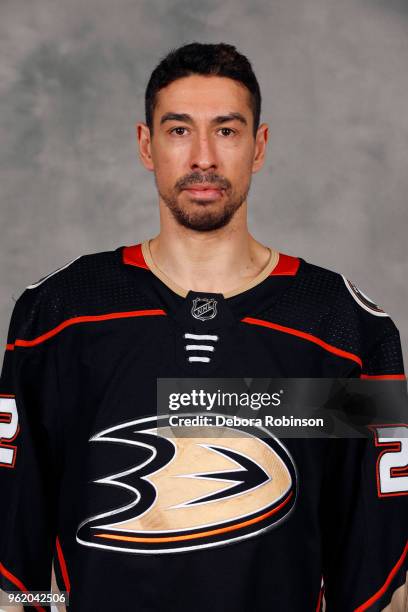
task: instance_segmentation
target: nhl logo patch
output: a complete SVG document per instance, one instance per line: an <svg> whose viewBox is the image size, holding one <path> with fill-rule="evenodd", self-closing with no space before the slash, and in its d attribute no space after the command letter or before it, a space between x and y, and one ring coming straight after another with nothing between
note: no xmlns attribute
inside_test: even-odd
<svg viewBox="0 0 408 612"><path fill-rule="evenodd" d="M206 320L212 319L216 316L217 312L216 306L217 300L213 298L194 298L191 313L193 317L199 320L205 321Z"/></svg>

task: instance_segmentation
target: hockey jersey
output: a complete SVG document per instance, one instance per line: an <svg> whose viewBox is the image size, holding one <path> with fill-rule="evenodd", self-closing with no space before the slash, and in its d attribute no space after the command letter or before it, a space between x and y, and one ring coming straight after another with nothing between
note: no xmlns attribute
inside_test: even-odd
<svg viewBox="0 0 408 612"><path fill-rule="evenodd" d="M165 422L157 414L157 380L164 378L245 378L338 377L393 381L406 387L399 332L391 318L343 275L291 255L272 251L269 263L254 280L227 294L183 290L156 268L147 241L79 257L27 287L15 303L10 322L0 384L0 586L3 591L49 591L53 562L58 588L69 593L69 612L135 611L140 612L316 612L325 609L329 612L403 612L407 610L408 534L408 419L373 430L369 437L349 439L263 438L229 429L229 436L219 444L204 427L201 437L168 439ZM36 603L23 609L50 610L46 605Z"/></svg>

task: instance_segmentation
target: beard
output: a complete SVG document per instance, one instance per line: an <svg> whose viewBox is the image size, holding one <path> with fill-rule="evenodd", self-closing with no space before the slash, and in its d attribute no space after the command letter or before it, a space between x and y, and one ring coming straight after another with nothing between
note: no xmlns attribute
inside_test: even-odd
<svg viewBox="0 0 408 612"><path fill-rule="evenodd" d="M193 173L177 181L174 189L164 192L158 188L159 194L177 222L184 227L197 231L206 232L222 228L228 224L246 199L249 191L249 184L247 189L241 192L234 191L230 182L225 178L214 174L205 176L199 173ZM214 188L221 188L224 190L219 203L216 204L212 201L204 201L190 197L188 203L180 205L179 196L185 188L202 183L209 183L214 184Z"/></svg>

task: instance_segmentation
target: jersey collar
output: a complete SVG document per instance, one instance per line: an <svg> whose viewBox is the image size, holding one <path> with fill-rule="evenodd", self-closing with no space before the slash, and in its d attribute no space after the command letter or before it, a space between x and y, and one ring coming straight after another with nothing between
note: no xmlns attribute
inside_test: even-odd
<svg viewBox="0 0 408 612"><path fill-rule="evenodd" d="M300 262L299 258L282 253L270 248L270 257L265 267L252 279L242 284L235 289L222 294L224 298L232 297L244 292L256 286L264 281L268 276L293 276L297 273ZM147 239L141 243L123 247L122 254L123 263L148 270L162 281L167 287L180 296L184 298L190 293L176 283L157 267L152 258L149 244L151 239Z"/></svg>

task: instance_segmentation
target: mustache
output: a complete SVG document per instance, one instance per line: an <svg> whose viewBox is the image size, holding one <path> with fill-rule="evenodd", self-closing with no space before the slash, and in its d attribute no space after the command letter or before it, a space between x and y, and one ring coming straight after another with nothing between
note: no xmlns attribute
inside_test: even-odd
<svg viewBox="0 0 408 612"><path fill-rule="evenodd" d="M228 189L231 187L231 183L226 178L216 174L211 174L205 175L196 172L180 179L176 183L176 188L180 190L186 189L192 185L196 184L200 184L207 183L214 184L214 187L221 189Z"/></svg>

